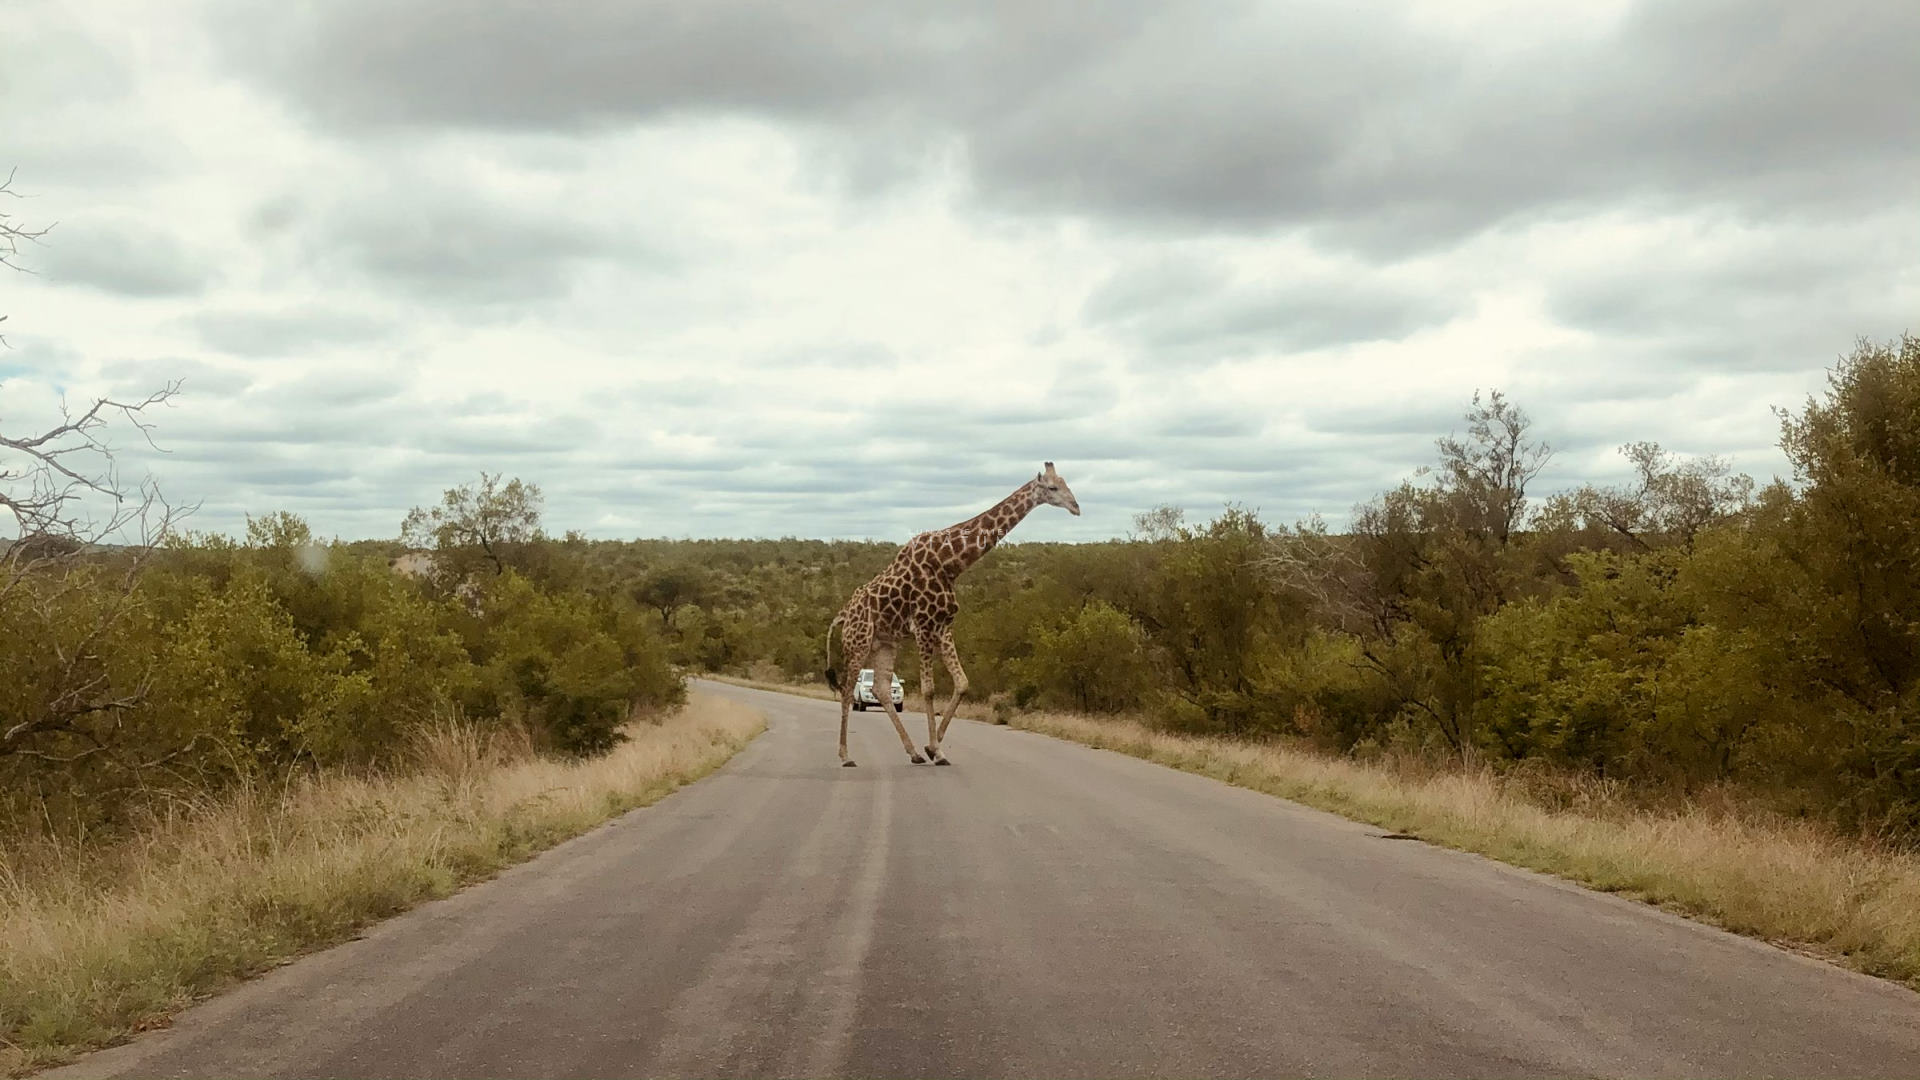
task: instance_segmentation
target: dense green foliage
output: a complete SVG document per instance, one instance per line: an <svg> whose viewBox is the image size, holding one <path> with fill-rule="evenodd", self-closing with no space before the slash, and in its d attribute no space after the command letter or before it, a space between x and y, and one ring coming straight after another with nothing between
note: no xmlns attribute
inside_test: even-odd
<svg viewBox="0 0 1920 1080"><path fill-rule="evenodd" d="M1315 521L1280 526L1234 506L1198 525L1170 506L1140 516L1131 538L1095 544L1006 543L966 573L956 634L975 697L1008 706L1135 714L1186 732L1306 739L1337 753L1428 752L1566 769L1674 791L1730 782L1858 828L1912 835L1920 821L1920 339L1862 345L1833 370L1825 396L1779 418L1794 476L1760 488L1716 459L1680 459L1647 442L1625 446L1634 482L1542 496L1530 490L1551 460L1524 413L1497 394L1471 402L1463 435L1438 440L1437 460L1357 509L1343 534ZM88 720L49 728L0 752L9 812L109 815L117 793L175 782L198 785L265 768L379 762L420 725L450 713L524 726L556 751L600 750L631 710L677 699L680 668L812 681L821 675L827 623L852 590L886 565L894 545L810 540L594 541L538 531L538 487L489 477L408 518L406 538L434 548L432 561L396 573L397 543L316 544L301 521L281 514L252 521L244 541L197 536L175 541L132 576L112 557L64 558L0 591L0 714L13 719L83 706ZM917 691L920 659L906 649L899 674Z"/></svg>
<svg viewBox="0 0 1920 1080"><path fill-rule="evenodd" d="M1536 762L1669 789L1730 782L1768 792L1793 808L1870 829L1912 832L1920 821L1920 340L1862 346L1833 370L1826 396L1782 417L1782 441L1796 475L1760 489L1716 459L1680 459L1647 442L1622 447L1637 476L1632 484L1539 497L1528 490L1551 460L1524 413L1498 395L1472 402L1463 436L1439 440L1437 462L1357 509L1345 535L1314 522L1278 527L1236 508L1194 527L1173 507L1142 516L1133 539L1093 545L1005 544L966 574L956 635L975 695L1022 706L1141 713L1164 725L1194 732L1307 737L1337 752L1370 753L1386 747L1473 755L1498 763ZM680 662L705 669L817 679L824 626L849 591L890 557L889 546L787 541L610 544L594 562L663 612ZM918 687L910 649L902 678ZM665 591L659 581L697 581Z"/></svg>
<svg viewBox="0 0 1920 1080"><path fill-rule="evenodd" d="M17 566L0 600L0 712L13 736L0 750L0 808L10 820L69 828L111 823L130 802L217 790L238 778L279 775L290 769L380 766L405 756L411 736L451 718L522 729L535 746L567 755L607 750L634 713L681 701L685 691L652 615L620 593L594 593L566 584L567 544L523 535L500 563L471 536L444 532L427 573L410 575L392 570L385 545L318 543L300 518L275 514L250 520L244 540L187 533L151 551L125 551ZM469 576L444 573L447 563L481 567ZM492 498L482 489L449 502Z"/></svg>

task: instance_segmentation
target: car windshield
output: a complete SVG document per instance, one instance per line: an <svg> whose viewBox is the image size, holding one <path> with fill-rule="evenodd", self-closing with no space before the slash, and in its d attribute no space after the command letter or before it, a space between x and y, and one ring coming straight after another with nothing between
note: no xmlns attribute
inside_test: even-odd
<svg viewBox="0 0 1920 1080"><path fill-rule="evenodd" d="M862 669L859 674L858 678L858 682L870 684L874 678L874 673L872 669Z"/></svg>

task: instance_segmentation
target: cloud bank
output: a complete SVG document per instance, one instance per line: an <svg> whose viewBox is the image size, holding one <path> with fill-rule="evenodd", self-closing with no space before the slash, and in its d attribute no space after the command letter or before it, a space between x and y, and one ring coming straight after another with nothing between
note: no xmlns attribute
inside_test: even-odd
<svg viewBox="0 0 1920 1080"><path fill-rule="evenodd" d="M76 395L187 383L156 435L168 453L127 452L217 530L273 508L304 513L323 534L393 536L405 509L487 469L542 483L551 527L598 535L904 536L973 513L1053 459L1081 497L1085 517L1035 516L1017 538L1102 539L1161 501L1204 515L1235 501L1283 522L1317 511L1332 519L1427 461L1477 388L1505 388L1559 450L1549 486L1619 477L1618 444L1649 437L1685 453L1722 453L1764 478L1781 468L1770 405L1796 406L1854 340L1920 329L1920 241L1919 8L1892 0L1526 4L1517 2L1126 4L996 3L931 10L874 1L470 5L440 0L68 5L34 0L11 15L3 166L19 169L17 217L58 224L4 284L11 351L0 355L0 424Z"/></svg>

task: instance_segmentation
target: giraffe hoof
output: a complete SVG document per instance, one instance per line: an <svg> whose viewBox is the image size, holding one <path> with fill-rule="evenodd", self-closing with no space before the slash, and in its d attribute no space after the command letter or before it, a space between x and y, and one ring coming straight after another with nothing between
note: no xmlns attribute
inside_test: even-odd
<svg viewBox="0 0 1920 1080"><path fill-rule="evenodd" d="M942 756L934 758L933 764L940 766L947 766L951 764L951 762Z"/></svg>
<svg viewBox="0 0 1920 1080"><path fill-rule="evenodd" d="M846 760L841 763L841 767L856 767L856 762L852 760Z"/></svg>
<svg viewBox="0 0 1920 1080"><path fill-rule="evenodd" d="M923 757L916 753L909 756L911 763L917 765L924 764L927 762Z"/></svg>

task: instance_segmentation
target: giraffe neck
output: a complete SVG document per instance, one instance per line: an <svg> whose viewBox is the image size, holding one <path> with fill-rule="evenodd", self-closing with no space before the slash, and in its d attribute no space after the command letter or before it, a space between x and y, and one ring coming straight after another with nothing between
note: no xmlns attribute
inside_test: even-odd
<svg viewBox="0 0 1920 1080"><path fill-rule="evenodd" d="M945 530L955 541L956 560L955 573L965 570L996 545L1040 503L1039 489L1033 482L1029 482L992 507L980 514Z"/></svg>

